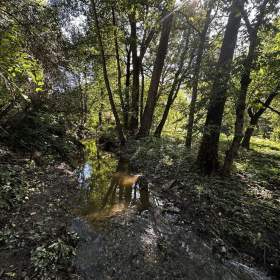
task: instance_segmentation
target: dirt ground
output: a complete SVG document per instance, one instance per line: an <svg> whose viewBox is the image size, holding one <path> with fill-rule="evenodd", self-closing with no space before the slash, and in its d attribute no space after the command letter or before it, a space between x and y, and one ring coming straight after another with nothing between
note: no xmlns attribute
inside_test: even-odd
<svg viewBox="0 0 280 280"><path fill-rule="evenodd" d="M72 234L68 232L68 227L72 219L71 209L77 198L78 186L76 176L67 164L50 158L45 158L44 162L37 162L20 154L11 152L7 148L1 147L0 160L1 187L0 200L0 279L76 279L72 263L72 253L74 249L76 241ZM55 256L61 254L60 260Z"/></svg>

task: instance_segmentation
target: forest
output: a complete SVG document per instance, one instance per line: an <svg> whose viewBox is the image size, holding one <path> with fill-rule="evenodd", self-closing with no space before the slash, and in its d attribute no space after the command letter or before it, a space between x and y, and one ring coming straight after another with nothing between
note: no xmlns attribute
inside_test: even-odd
<svg viewBox="0 0 280 280"><path fill-rule="evenodd" d="M0 279L47 280L90 279L113 279L266 280L280 279L280 4L278 0L0 0Z"/></svg>

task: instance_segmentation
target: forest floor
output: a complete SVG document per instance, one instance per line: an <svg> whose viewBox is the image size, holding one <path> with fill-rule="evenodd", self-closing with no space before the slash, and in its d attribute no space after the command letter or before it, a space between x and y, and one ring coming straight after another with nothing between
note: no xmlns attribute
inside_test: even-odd
<svg viewBox="0 0 280 280"><path fill-rule="evenodd" d="M86 269L91 256L97 263L91 265L92 278L87 277L81 279L102 279L102 268L110 272L109 279L147 279L158 277L163 279L244 279L242 278L216 278L226 273L223 267L216 273L217 262L212 260L212 252L216 257L218 262L233 259L248 265L259 267L274 274L276 278L280 271L280 145L273 142L253 139L252 151L242 151L236 165L236 169L230 178L212 177L202 177L194 171L195 152L186 151L182 141L149 138L142 141L130 141L125 156L129 158L133 173L143 173L150 183L151 193L156 194L156 198L165 202L153 214L144 211L139 217L133 208L108 221L103 229L90 229L78 218L74 219L73 208L79 198L77 175L66 163L51 157L36 162L17 153L13 153L3 146L0 147L0 225L0 279L80 279L72 263L78 242L77 235L69 231L70 224L84 241L79 243L75 266L82 257L88 262L79 264ZM190 255L189 248L199 251L206 259L189 259L187 265L185 256ZM167 234L155 234L151 224L157 224L158 229ZM140 249L141 244L150 249L146 256ZM150 222L163 214L164 221L160 216L157 223ZM213 274L208 277L209 269L214 267ZM205 240L205 246L199 247L201 240ZM223 142L222 149L226 149L227 143ZM204 264L210 262L210 267Z"/></svg>
<svg viewBox="0 0 280 280"><path fill-rule="evenodd" d="M180 209L181 216L185 223L193 228L198 236L212 243L216 239L226 246L226 258L236 258L245 264L258 266L271 272L276 276L280 277L280 151L280 143L253 138L250 152L242 149L235 165L235 169L231 177L227 178L218 177L204 177L195 172L194 164L197 147L192 148L192 152L186 150L183 141L176 141L168 139L147 139L146 142L131 143L130 150L130 160L136 171L146 175L152 183L152 188L166 197ZM223 141L221 147L223 154L227 147L228 141Z"/></svg>
<svg viewBox="0 0 280 280"><path fill-rule="evenodd" d="M67 164L51 156L46 156L38 162L31 159L25 155L20 153L15 153L2 145L0 149L0 243L0 280L11 279L77 279L72 264L72 260L77 242L77 236L69 231L69 225L73 217L71 213L73 203L77 200L77 193L78 187L76 176Z"/></svg>

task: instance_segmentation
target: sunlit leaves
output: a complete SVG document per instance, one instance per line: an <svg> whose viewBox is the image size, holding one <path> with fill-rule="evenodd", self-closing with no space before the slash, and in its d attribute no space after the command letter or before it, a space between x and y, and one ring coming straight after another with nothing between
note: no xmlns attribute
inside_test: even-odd
<svg viewBox="0 0 280 280"><path fill-rule="evenodd" d="M7 97L11 95L21 94L26 99L25 97L34 92L42 92L44 89L44 74L40 64L26 48L23 43L24 39L23 35L16 21L11 24L5 30L1 32L0 57L0 87ZM5 99L5 96L1 97Z"/></svg>

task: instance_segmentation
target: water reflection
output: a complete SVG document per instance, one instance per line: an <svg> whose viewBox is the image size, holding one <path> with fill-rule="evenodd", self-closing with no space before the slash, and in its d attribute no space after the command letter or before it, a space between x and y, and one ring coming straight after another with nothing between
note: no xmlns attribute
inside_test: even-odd
<svg viewBox="0 0 280 280"><path fill-rule="evenodd" d="M86 147L86 162L83 166L79 174L79 180L83 195L83 200L84 204L82 208L82 214L89 218L91 220L102 220L109 217L117 215L129 207L133 207L136 206L140 211L149 208L150 204L149 199L148 185L144 176L137 174L131 174L129 160L121 155L118 159L115 155L103 151L98 148L95 141L88 141L84 143Z"/></svg>

